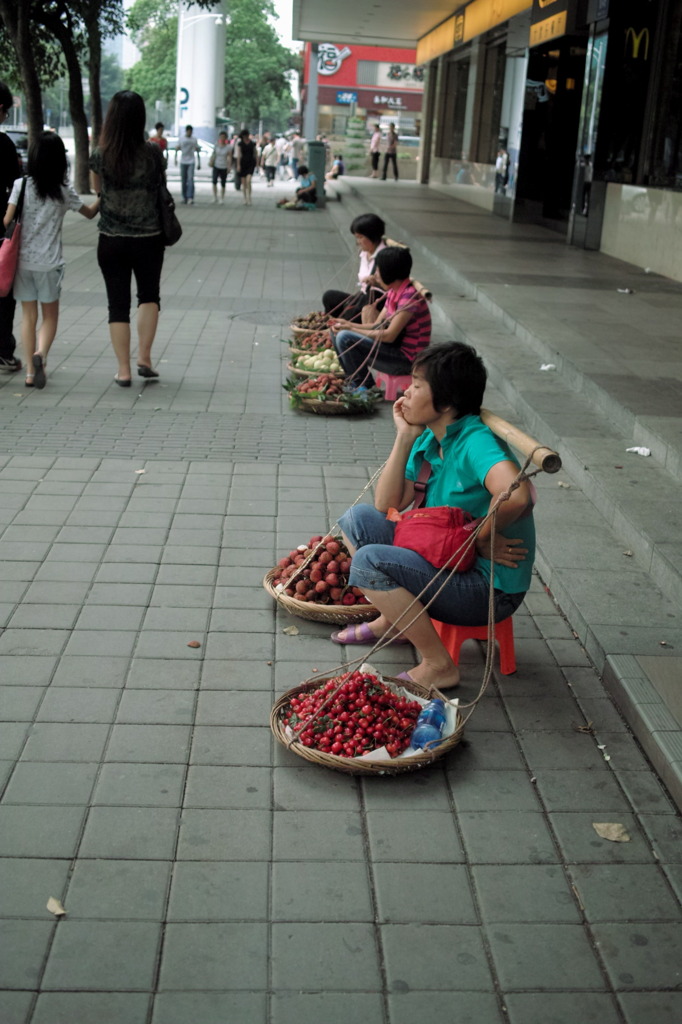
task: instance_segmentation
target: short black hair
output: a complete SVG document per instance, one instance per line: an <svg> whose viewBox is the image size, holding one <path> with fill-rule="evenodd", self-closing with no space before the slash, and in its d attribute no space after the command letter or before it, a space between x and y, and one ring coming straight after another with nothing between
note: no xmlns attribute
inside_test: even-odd
<svg viewBox="0 0 682 1024"><path fill-rule="evenodd" d="M298 169L298 175L299 177L305 175L307 175L309 171L309 168L304 164L299 164Z"/></svg>
<svg viewBox="0 0 682 1024"><path fill-rule="evenodd" d="M383 282L387 285L399 280L403 280L409 277L412 267L412 257L409 249L405 247L388 246L378 252L376 256L376 268L380 274Z"/></svg>
<svg viewBox="0 0 682 1024"><path fill-rule="evenodd" d="M431 388L434 408L439 412L443 412L449 407L454 408L458 418L468 414L479 415L487 380L487 373L483 361L474 348L462 342L453 341L428 347L415 358L412 369L421 373Z"/></svg>
<svg viewBox="0 0 682 1024"><path fill-rule="evenodd" d="M163 129L165 124L161 122L157 122L154 127L155 127L155 130Z"/></svg>
<svg viewBox="0 0 682 1024"><path fill-rule="evenodd" d="M386 229L385 223L381 217L371 213L367 213L356 216L349 227L352 234L359 234L369 239L376 244L380 243L384 236Z"/></svg>
<svg viewBox="0 0 682 1024"><path fill-rule="evenodd" d="M0 82L0 106L8 112L12 107L14 102L12 93L5 82Z"/></svg>

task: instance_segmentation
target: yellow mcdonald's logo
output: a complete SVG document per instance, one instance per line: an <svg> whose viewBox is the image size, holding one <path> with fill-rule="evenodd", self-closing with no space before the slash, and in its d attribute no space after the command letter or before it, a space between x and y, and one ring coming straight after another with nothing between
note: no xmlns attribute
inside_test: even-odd
<svg viewBox="0 0 682 1024"><path fill-rule="evenodd" d="M639 55L640 47L644 42L643 60L648 60L650 37L649 29L645 27L638 32L632 27L629 27L626 32L625 39L625 52L629 42L631 45L631 54L633 59L638 59Z"/></svg>
<svg viewBox="0 0 682 1024"><path fill-rule="evenodd" d="M551 5L551 4L556 2L556 0L538 0L538 4L540 8L544 8Z"/></svg>

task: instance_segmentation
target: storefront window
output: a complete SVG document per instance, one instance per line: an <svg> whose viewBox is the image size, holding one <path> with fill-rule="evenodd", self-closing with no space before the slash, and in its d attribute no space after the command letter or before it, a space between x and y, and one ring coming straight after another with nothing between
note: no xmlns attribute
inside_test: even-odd
<svg viewBox="0 0 682 1024"><path fill-rule="evenodd" d="M672 3L669 8L669 18L664 37L656 109L648 184L682 189L682 65L682 5Z"/></svg>
<svg viewBox="0 0 682 1024"><path fill-rule="evenodd" d="M469 59L457 60L451 58L446 61L444 70L445 74L444 86L442 90L442 111L439 120L439 130L436 146L436 156L446 159L462 160L469 71Z"/></svg>

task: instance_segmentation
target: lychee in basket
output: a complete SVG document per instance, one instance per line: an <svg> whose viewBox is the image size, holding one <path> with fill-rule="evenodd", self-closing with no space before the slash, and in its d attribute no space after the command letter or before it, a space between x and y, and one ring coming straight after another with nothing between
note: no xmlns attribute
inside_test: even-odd
<svg viewBox="0 0 682 1024"><path fill-rule="evenodd" d="M373 620L379 613L377 608L370 604L339 605L333 604L324 604L299 600L275 589L274 581L278 570L275 568L266 573L263 582L264 589L276 602L290 614L304 619L345 626Z"/></svg>
<svg viewBox="0 0 682 1024"><path fill-rule="evenodd" d="M294 733L284 720L291 709L291 699L317 690L333 676L322 676L312 681L293 687L278 698L272 708L270 718L270 726L274 736L284 747L311 763L347 774L380 776L393 775L417 770L430 766L456 747L461 741L465 724L460 709L449 703L448 716L451 722L450 730L432 749L389 757L385 748L373 758L372 752L357 756L343 756L308 746L294 737ZM425 702L436 697L443 697L448 708L448 698L433 688L428 688L410 681L384 676L381 681L397 692L405 692Z"/></svg>

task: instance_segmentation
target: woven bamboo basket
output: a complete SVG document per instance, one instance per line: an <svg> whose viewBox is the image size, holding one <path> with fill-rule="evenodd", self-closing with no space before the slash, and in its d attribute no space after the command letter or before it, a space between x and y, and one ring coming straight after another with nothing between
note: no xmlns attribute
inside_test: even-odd
<svg viewBox="0 0 682 1024"><path fill-rule="evenodd" d="M378 616L378 610L375 606L368 604L346 606L342 605L328 605L299 600L288 595L276 591L273 582L278 570L272 569L264 577L263 586L273 599L292 615L305 619L344 626L372 620Z"/></svg>
<svg viewBox="0 0 682 1024"><path fill-rule="evenodd" d="M303 355L318 355L328 350L328 347L322 347L314 349L301 348L291 344L289 351L291 356L297 357Z"/></svg>
<svg viewBox="0 0 682 1024"><path fill-rule="evenodd" d="M287 370L295 375L303 377L313 377L318 376L323 373L333 373L334 376L341 377L345 376L345 374L337 372L317 369L318 370L306 370L295 366L292 361L287 364Z"/></svg>
<svg viewBox="0 0 682 1024"><path fill-rule="evenodd" d="M370 756L350 758L320 751L296 741L292 742L287 736L281 714L289 703L290 698L303 691L316 689L331 676L322 676L311 682L291 688L277 699L270 713L270 727L276 739L285 747L311 763L350 775L393 775L413 771L430 766L459 744L463 736L464 722L461 713L457 710L457 724L454 732L432 749L415 755L387 760L372 760ZM431 699L436 696L448 697L435 690L427 688L415 683L387 676L386 680L424 699Z"/></svg>
<svg viewBox="0 0 682 1024"><path fill-rule="evenodd" d="M326 325L324 325L312 328L307 328L299 327L292 323L290 326L290 330L294 338L310 335L311 334L326 329Z"/></svg>
<svg viewBox="0 0 682 1024"><path fill-rule="evenodd" d="M338 402L330 401L322 401L315 399L302 399L298 410L327 416L340 415L362 415L373 414L378 407L378 402L366 403L364 406L359 404L347 407Z"/></svg>

